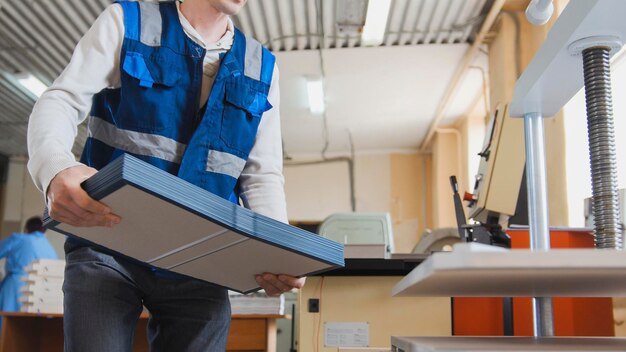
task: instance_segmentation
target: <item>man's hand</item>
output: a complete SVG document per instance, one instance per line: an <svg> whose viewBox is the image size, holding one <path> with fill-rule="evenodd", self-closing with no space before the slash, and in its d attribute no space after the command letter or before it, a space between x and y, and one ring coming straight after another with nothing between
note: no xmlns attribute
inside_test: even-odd
<svg viewBox="0 0 626 352"><path fill-rule="evenodd" d="M264 273L261 275L256 275L255 277L256 281L265 291L269 296L278 296L284 292L288 292L295 288L301 288L304 286L306 278L298 278L287 275L282 274L278 275L270 273Z"/></svg>
<svg viewBox="0 0 626 352"><path fill-rule="evenodd" d="M81 182L88 178L97 172L97 170L86 166L81 165L68 168L58 173L52 180L47 191L48 206L50 218L73 226L82 227L104 226L111 227L120 222L121 218L113 213L111 209L106 205L91 198L80 186Z"/></svg>

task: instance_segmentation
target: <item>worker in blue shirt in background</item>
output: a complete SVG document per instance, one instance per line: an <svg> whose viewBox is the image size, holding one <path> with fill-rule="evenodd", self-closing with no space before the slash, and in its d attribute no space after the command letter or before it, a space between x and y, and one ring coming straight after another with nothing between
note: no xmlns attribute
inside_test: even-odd
<svg viewBox="0 0 626 352"><path fill-rule="evenodd" d="M20 311L21 303L17 300L20 294L19 290L23 283L20 279L26 275L24 268L33 261L39 259L58 259L57 254L44 235L45 229L43 227L41 218L37 217L31 217L25 224L24 233L15 233L6 239L0 242L0 258L6 258L5 271L7 273L0 286L0 310L7 312Z"/></svg>

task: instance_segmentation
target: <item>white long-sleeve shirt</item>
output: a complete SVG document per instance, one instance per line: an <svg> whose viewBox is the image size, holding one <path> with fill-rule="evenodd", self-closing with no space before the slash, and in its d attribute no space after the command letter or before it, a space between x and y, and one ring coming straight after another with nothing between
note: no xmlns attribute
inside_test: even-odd
<svg viewBox="0 0 626 352"><path fill-rule="evenodd" d="M45 193L51 180L61 171L80 164L71 151L77 132L77 126L84 121L91 108L93 96L105 88L120 88L120 55L124 37L123 11L120 4L112 4L101 14L76 46L70 62L61 74L39 99L33 109L29 122L28 134L29 170L38 189ZM246 207L262 214L284 222L287 220L282 169L282 151L279 106L278 70L276 66L268 97L273 108L264 113L259 126L255 143L240 177L241 197ZM206 49L201 94L202 105L207 99L219 66L219 54L230 49L234 35L233 23L229 20L227 31L217 43L205 43L200 35L190 24L179 9L178 14L185 33L193 40Z"/></svg>

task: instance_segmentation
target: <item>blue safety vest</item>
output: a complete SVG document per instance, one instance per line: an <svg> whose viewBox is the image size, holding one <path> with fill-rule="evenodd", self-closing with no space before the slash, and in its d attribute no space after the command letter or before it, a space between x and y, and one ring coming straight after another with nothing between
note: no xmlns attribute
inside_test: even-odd
<svg viewBox="0 0 626 352"><path fill-rule="evenodd" d="M263 113L272 107L267 99L276 58L257 41L246 36L236 29L232 49L221 57L221 64L205 108L199 106L205 50L185 34L174 2L153 3L130 1L119 1L124 11L125 36L121 52L121 88L106 89L95 95L88 126L89 134L81 159L84 164L100 169L123 153L130 154L224 198L237 202L237 182L254 144L258 127Z"/></svg>

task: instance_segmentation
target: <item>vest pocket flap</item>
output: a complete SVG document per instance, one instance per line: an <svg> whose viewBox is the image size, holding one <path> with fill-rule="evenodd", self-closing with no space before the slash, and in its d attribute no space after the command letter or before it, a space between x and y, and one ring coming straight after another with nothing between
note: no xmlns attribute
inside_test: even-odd
<svg viewBox="0 0 626 352"><path fill-rule="evenodd" d="M178 69L170 65L165 64L161 63L150 63L149 66L150 71L152 74L156 83L170 87L175 86L179 81L182 75Z"/></svg>
<svg viewBox="0 0 626 352"><path fill-rule="evenodd" d="M139 80L140 86L149 88L156 84L172 87L180 80L181 76L180 71L164 62L154 62L151 60L146 60L142 54L137 52L126 52L122 69L129 75Z"/></svg>
<svg viewBox="0 0 626 352"><path fill-rule="evenodd" d="M267 95L252 88L244 85L226 84L225 100L229 103L247 111L255 116L261 116L266 111L272 108L272 106L267 99Z"/></svg>

